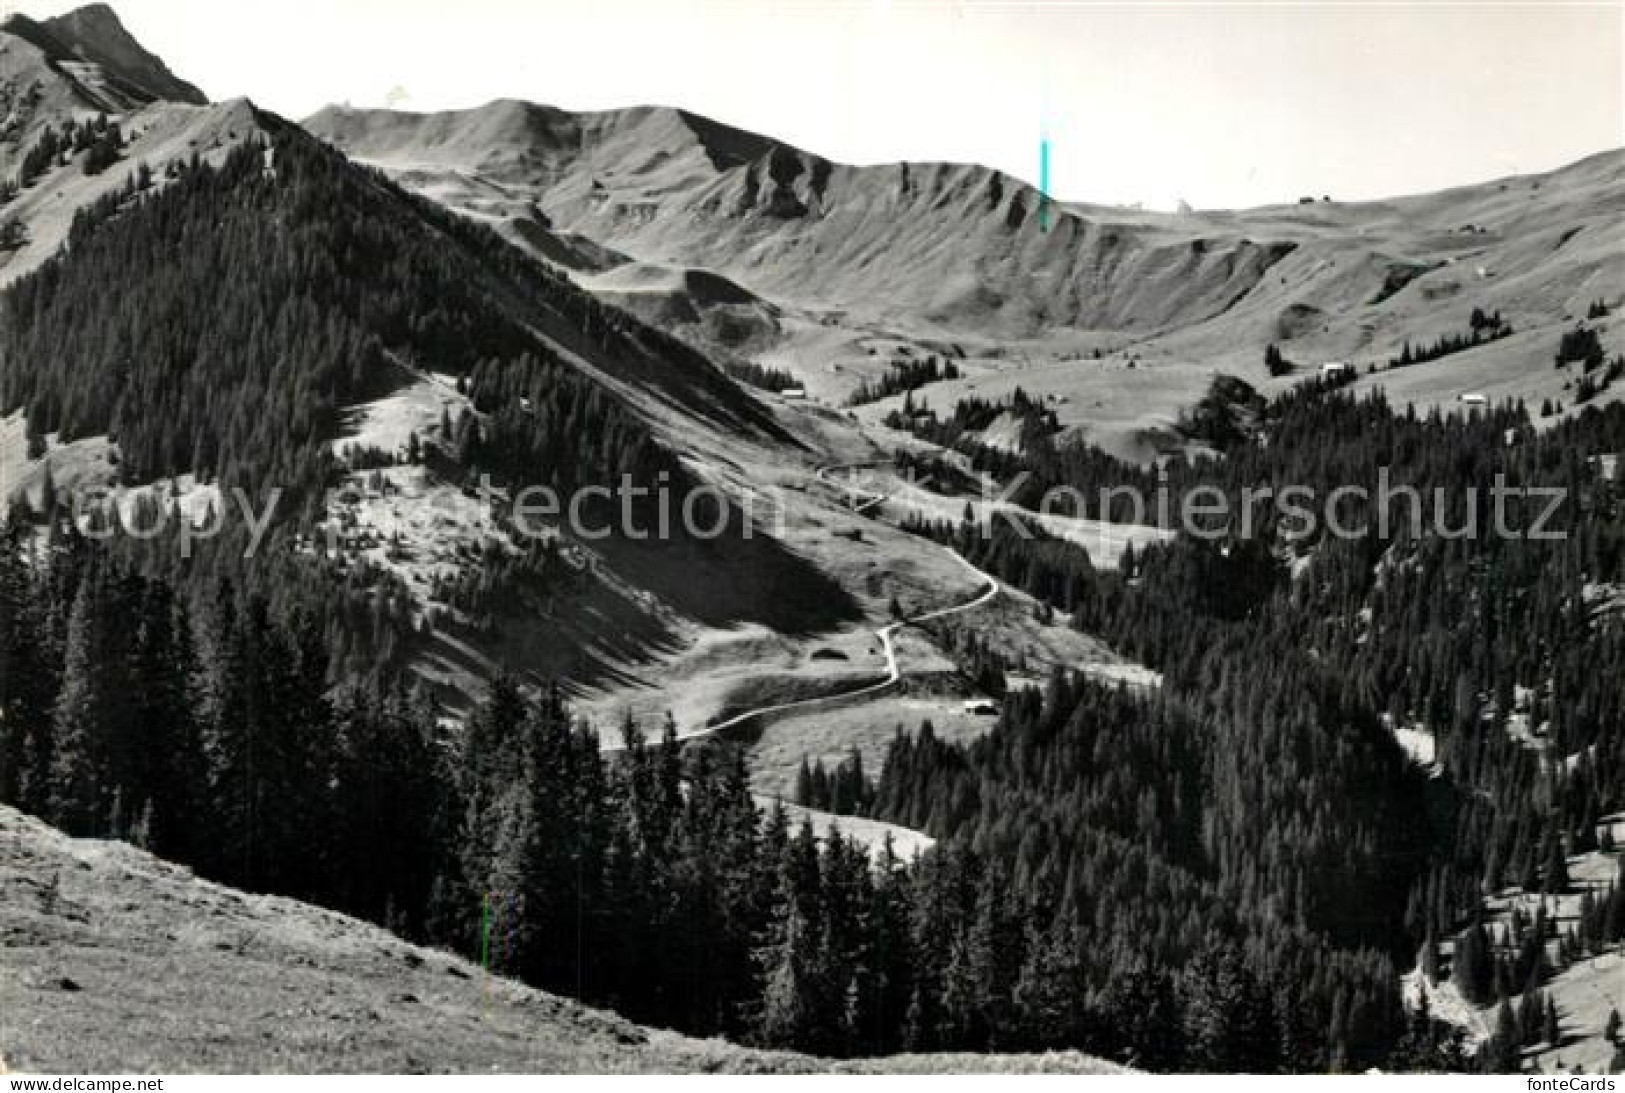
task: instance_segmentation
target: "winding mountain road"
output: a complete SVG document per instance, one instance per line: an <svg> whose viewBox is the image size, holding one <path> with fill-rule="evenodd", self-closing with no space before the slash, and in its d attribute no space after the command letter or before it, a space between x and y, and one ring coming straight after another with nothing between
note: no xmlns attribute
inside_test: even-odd
<svg viewBox="0 0 1625 1093"><path fill-rule="evenodd" d="M912 616L875 630L886 661L887 678L846 691L783 703L753 708L688 733L680 733L677 738L680 743L717 735L757 718L794 711L798 712L882 693L896 686L902 678L894 638L903 628L973 610L992 602L998 595L1000 584L976 568L957 553L944 547L940 549L986 586L975 597L960 604ZM829 477L839 471L870 468L883 465L888 461L821 466L815 469L816 476L829 485L838 485ZM858 513L865 514L885 500L885 496L862 490L865 496L861 504L853 506ZM607 754L625 750L625 742L615 741L602 744L600 751ZM852 488L836 486L851 494L855 492Z"/></svg>

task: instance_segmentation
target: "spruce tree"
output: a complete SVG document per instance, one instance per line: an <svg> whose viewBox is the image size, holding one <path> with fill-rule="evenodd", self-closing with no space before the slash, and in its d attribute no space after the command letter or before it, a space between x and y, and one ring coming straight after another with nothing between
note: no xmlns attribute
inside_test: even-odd
<svg viewBox="0 0 1625 1093"><path fill-rule="evenodd" d="M1512 1009L1508 1001L1504 998L1497 1009L1495 1029L1482 1051L1481 1058L1486 1070L1491 1073L1513 1073L1520 1069L1520 1038Z"/></svg>
<svg viewBox="0 0 1625 1093"><path fill-rule="evenodd" d="M811 924L796 900L786 893L768 942L760 949L761 984L759 1012L754 1022L754 1041L765 1047L805 1050L815 1045L813 1029L818 1018L816 990L812 981L815 974L813 951L816 943Z"/></svg>
<svg viewBox="0 0 1625 1093"><path fill-rule="evenodd" d="M48 782L48 818L72 834L105 834L111 800L107 776L106 697L104 691L105 643L103 618L97 599L98 581L88 578L82 582L75 597L67 631L61 689L53 714L51 767Z"/></svg>
<svg viewBox="0 0 1625 1093"><path fill-rule="evenodd" d="M1548 825L1543 857L1542 880L1542 891L1548 893L1557 893L1565 891L1570 885L1563 840L1558 830L1558 825L1554 822Z"/></svg>
<svg viewBox="0 0 1625 1093"><path fill-rule="evenodd" d="M1452 980L1465 999L1480 1004L1490 998L1493 987L1492 961L1487 938L1482 924L1477 924L1458 934L1451 969Z"/></svg>

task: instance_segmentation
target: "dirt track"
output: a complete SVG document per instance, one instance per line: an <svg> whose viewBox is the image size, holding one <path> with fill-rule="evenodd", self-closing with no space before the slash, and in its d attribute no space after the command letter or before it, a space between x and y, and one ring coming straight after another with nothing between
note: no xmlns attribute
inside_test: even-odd
<svg viewBox="0 0 1625 1093"><path fill-rule="evenodd" d="M750 709L721 721L678 736L679 741L700 739L728 731L754 719L852 701L883 693L897 685L903 677L894 642L895 634L905 627L965 612L986 605L998 596L999 583L988 577L955 552L941 548L957 563L987 585L974 599L957 605L909 617L876 630L887 665L887 679L848 691ZM873 462L819 466L814 472L820 480L832 485L831 475L839 471L881 465ZM877 506L885 498L878 495L864 497L854 510L862 514ZM601 750L606 754L624 750L625 743L615 741L604 745Z"/></svg>

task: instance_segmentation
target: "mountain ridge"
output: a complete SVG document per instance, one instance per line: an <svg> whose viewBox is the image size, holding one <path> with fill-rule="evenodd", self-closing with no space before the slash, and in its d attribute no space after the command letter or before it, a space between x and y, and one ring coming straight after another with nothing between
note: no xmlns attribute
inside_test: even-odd
<svg viewBox="0 0 1625 1093"><path fill-rule="evenodd" d="M41 21L22 14L13 14L0 24L0 31L38 48L52 71L73 86L85 108L121 113L159 102L173 102L196 106L208 106L209 100L199 89L174 74L163 60L139 44L110 6L98 2Z"/></svg>
<svg viewBox="0 0 1625 1093"><path fill-rule="evenodd" d="M1071 202L1047 202L1032 186L989 167L934 163L848 165L669 106L574 113L509 99L466 110L417 114L329 107L304 121L308 130L448 204L500 220L539 211L551 227L575 233L642 262L711 269L774 304L854 314L927 333L1001 339L1121 330L1142 338L1218 320L1248 299L1268 298L1277 273L1309 296L1339 256L1359 258L1366 270L1339 288L1347 312L1381 296L1396 264L1438 267L1471 242L1462 226L1497 217L1509 239L1614 209L1625 173L1625 151L1603 152L1552 173L1465 185L1439 195L1169 214ZM1541 185L1583 191L1575 202L1526 202L1524 193ZM1363 316L1348 315L1330 358L1351 348ZM1275 315L1248 323L1246 337L1262 347ZM544 120L543 138L511 123L517 116ZM487 182L503 190L507 202L473 188Z"/></svg>
<svg viewBox="0 0 1625 1093"><path fill-rule="evenodd" d="M884 159L862 162L842 160L771 135L750 130L676 104L636 103L615 107L574 109L503 94L476 105L427 110L356 106L346 103L330 103L300 121L304 127L326 128L344 117L415 119L424 122L447 123L465 121L501 111L533 111L563 125L589 118L600 124L589 128L608 128L605 123L623 119L631 121L653 117L672 117L689 126L696 140L706 144L708 133L720 144L724 139L749 144L760 154L779 148L838 166L865 169L931 168L944 169L967 168L1000 175L1011 183L1035 190L1039 188L1021 176L971 160L947 159ZM1089 215L1112 214L1150 219L1188 220L1214 216L1232 217L1265 212L1290 212L1332 203L1344 209L1378 208L1420 199L1458 198L1484 188L1593 168L1613 159L1625 163L1624 144L1598 150L1548 168L1519 171L1477 179L1470 179L1432 190L1404 191L1330 202L1285 199L1238 206L1198 206L1183 210L1152 209L1133 204L1095 202L1084 196L1050 196L1055 205Z"/></svg>
<svg viewBox="0 0 1625 1093"><path fill-rule="evenodd" d="M93 3L43 21L45 25L82 58L101 65L156 99L205 105L209 102L208 97L194 85L176 75L161 58L147 50L126 27L112 7L104 3Z"/></svg>

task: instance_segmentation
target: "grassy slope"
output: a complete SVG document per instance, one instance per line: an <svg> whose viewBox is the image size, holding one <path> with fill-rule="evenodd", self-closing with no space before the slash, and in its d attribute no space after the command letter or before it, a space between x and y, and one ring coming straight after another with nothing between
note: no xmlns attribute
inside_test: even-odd
<svg viewBox="0 0 1625 1093"><path fill-rule="evenodd" d="M375 926L293 901L232 891L123 844L72 839L9 808L0 810L0 1070L65 1073L286 1072L804 1072L836 1069L832 1062L784 1053L762 1052L640 1027L617 1017L501 979L485 980L478 968L461 959L406 943ZM919 1056L862 1063L859 1069L1107 1072L1111 1065L1073 1054L1016 1057Z"/></svg>

